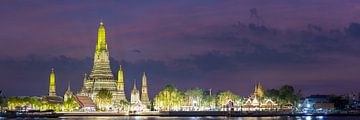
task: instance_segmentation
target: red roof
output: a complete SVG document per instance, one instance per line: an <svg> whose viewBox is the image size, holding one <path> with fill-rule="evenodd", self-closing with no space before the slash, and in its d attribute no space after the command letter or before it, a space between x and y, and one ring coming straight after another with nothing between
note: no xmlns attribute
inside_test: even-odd
<svg viewBox="0 0 360 120"><path fill-rule="evenodd" d="M95 107L95 105L93 101L92 101L90 97L84 96L76 96L76 100L80 105L80 106L84 108L85 107Z"/></svg>

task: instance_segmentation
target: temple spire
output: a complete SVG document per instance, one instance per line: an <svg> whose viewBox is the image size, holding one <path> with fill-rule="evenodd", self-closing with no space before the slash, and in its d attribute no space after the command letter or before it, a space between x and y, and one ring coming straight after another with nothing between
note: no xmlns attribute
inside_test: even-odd
<svg viewBox="0 0 360 120"><path fill-rule="evenodd" d="M100 25L103 25L103 19L100 19Z"/></svg>
<svg viewBox="0 0 360 120"><path fill-rule="evenodd" d="M87 80L87 73L84 73L84 80Z"/></svg>
<svg viewBox="0 0 360 120"><path fill-rule="evenodd" d="M134 80L134 84L133 89L131 93L131 97L130 102L133 104L138 102L139 101L140 101L139 91L137 90L136 85L136 80Z"/></svg>
<svg viewBox="0 0 360 120"><path fill-rule="evenodd" d="M142 86L145 86L146 88L147 84L147 79L146 74L147 73L143 72L142 79Z"/></svg>
<svg viewBox="0 0 360 120"><path fill-rule="evenodd" d="M123 100L127 101L126 98L124 87L124 77L123 70L121 65L119 65L118 75L117 88L117 89L119 100Z"/></svg>
<svg viewBox="0 0 360 120"><path fill-rule="evenodd" d="M145 104L149 104L150 103L149 100L147 86L147 79L146 74L147 73L143 72L142 81L141 96L141 102Z"/></svg>
<svg viewBox="0 0 360 120"><path fill-rule="evenodd" d="M90 74L88 79L90 80L99 79L103 79L114 80L114 79L110 66L110 62L109 58L110 58L109 54L108 47L106 40L106 31L104 25L104 24L101 20L98 30L98 39L94 56L94 63L93 68ZM116 80L115 83L116 85ZM116 86L115 84L114 86ZM115 88L116 90L116 87Z"/></svg>
<svg viewBox="0 0 360 120"><path fill-rule="evenodd" d="M263 97L264 93L264 91L261 85L260 81L259 80L256 86L258 87L256 87L258 96L261 97Z"/></svg>
<svg viewBox="0 0 360 120"><path fill-rule="evenodd" d="M124 91L124 78L123 74L122 67L123 66L119 65L118 78L118 90L123 91Z"/></svg>
<svg viewBox="0 0 360 120"><path fill-rule="evenodd" d="M49 96L56 96L56 93L55 88L56 90L55 85L55 77L54 68L51 69L50 77L49 92Z"/></svg>
<svg viewBox="0 0 360 120"><path fill-rule="evenodd" d="M136 85L136 80L134 80L133 90L137 90Z"/></svg>
<svg viewBox="0 0 360 120"><path fill-rule="evenodd" d="M100 24L100 25L98 29L98 38L96 50L96 56L99 57L100 53L105 50L106 51L108 51L107 47L106 38L106 32L103 21L101 19Z"/></svg>
<svg viewBox="0 0 360 120"><path fill-rule="evenodd" d="M70 85L70 81L68 81L68 86L67 91L71 91Z"/></svg>

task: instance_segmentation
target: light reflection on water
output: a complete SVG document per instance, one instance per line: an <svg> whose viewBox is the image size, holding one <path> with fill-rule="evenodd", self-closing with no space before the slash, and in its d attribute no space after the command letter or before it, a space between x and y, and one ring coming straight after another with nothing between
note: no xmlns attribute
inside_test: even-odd
<svg viewBox="0 0 360 120"><path fill-rule="evenodd" d="M65 120L73 119L80 120L89 120L87 119L94 120L167 120L171 119L182 120L216 120L220 119L233 120L359 120L360 116L302 116L290 117L286 116L268 117L220 117L214 116L194 117L170 117L152 116L68 116L64 117L60 117L60 119Z"/></svg>
<svg viewBox="0 0 360 120"><path fill-rule="evenodd" d="M360 120L360 116L303 116L289 117L285 116L269 117L216 117L212 116L198 117L169 117L151 116L68 116L64 117L61 117L57 119L68 120L74 120L72 119L81 120L89 120L87 119L94 120L159 120L157 119L164 120L172 119L179 120L216 120L220 119L233 120ZM0 120L6 119L7 118L0 117Z"/></svg>

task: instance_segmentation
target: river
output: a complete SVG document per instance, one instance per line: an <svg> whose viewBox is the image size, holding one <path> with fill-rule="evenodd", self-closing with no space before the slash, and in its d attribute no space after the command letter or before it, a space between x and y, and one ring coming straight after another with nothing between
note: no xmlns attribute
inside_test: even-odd
<svg viewBox="0 0 360 120"><path fill-rule="evenodd" d="M60 117L56 119L69 120L73 119L80 120L167 120L171 120L175 119L176 120L216 120L220 119L235 120L360 120L360 116L302 116L290 117L284 116L278 117L280 116L274 117L214 117L210 116L206 117L172 117L154 116L63 116L65 117Z"/></svg>

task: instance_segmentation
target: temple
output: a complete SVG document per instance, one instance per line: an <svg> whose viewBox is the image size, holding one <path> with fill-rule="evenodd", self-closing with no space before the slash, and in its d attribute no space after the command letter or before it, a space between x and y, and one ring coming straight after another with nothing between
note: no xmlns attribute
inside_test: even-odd
<svg viewBox="0 0 360 120"><path fill-rule="evenodd" d="M277 109L280 107L275 102L268 98L264 98L264 91L262 87L260 82L258 82L255 86L254 92L250 95L250 96L245 102L243 106L243 111L251 111L272 110Z"/></svg>
<svg viewBox="0 0 360 120"><path fill-rule="evenodd" d="M112 99L113 102L118 102L122 99L126 100L125 95L123 88L124 85L122 75L122 70L119 70L119 75L121 72L121 76L119 76L120 81L115 80L111 70L110 65L108 46L106 40L106 33L104 25L104 24L101 20L98 30L98 39L96 47L94 56L93 67L89 77L85 77L84 83L84 87L81 94L83 95L87 95L89 97L94 100L96 95L101 89L105 89L111 92L113 96Z"/></svg>
<svg viewBox="0 0 360 120"><path fill-rule="evenodd" d="M66 91L63 96L56 96L55 75L53 67L50 73L49 87L49 91L48 95L41 98L44 103L58 105L58 106L65 103L70 103L70 100L74 100L80 106L77 110L89 112L96 111L95 107L104 106L104 110L116 110L114 109L122 110L143 111L147 111L150 109L146 108L150 105L150 101L148 95L147 79L145 71L142 76L141 97L139 91L136 87L136 81L134 81L134 86L131 95L130 102L127 100L124 87L124 70L120 64L117 73L117 80L114 76L110 66L110 57L108 47L106 40L106 31L103 23L101 20L98 30L98 37L94 55L93 66L90 74L88 75L85 73L83 80L83 85L79 91L75 95L71 90L70 83L68 83L68 87ZM131 103L131 107L127 108L119 106L119 104L123 104ZM103 97L98 96L103 96L106 92L106 96L111 96L107 99L103 99ZM100 90L102 90L102 94L98 94ZM106 102L100 102L102 101L108 101ZM104 88L106 91L104 93Z"/></svg>

